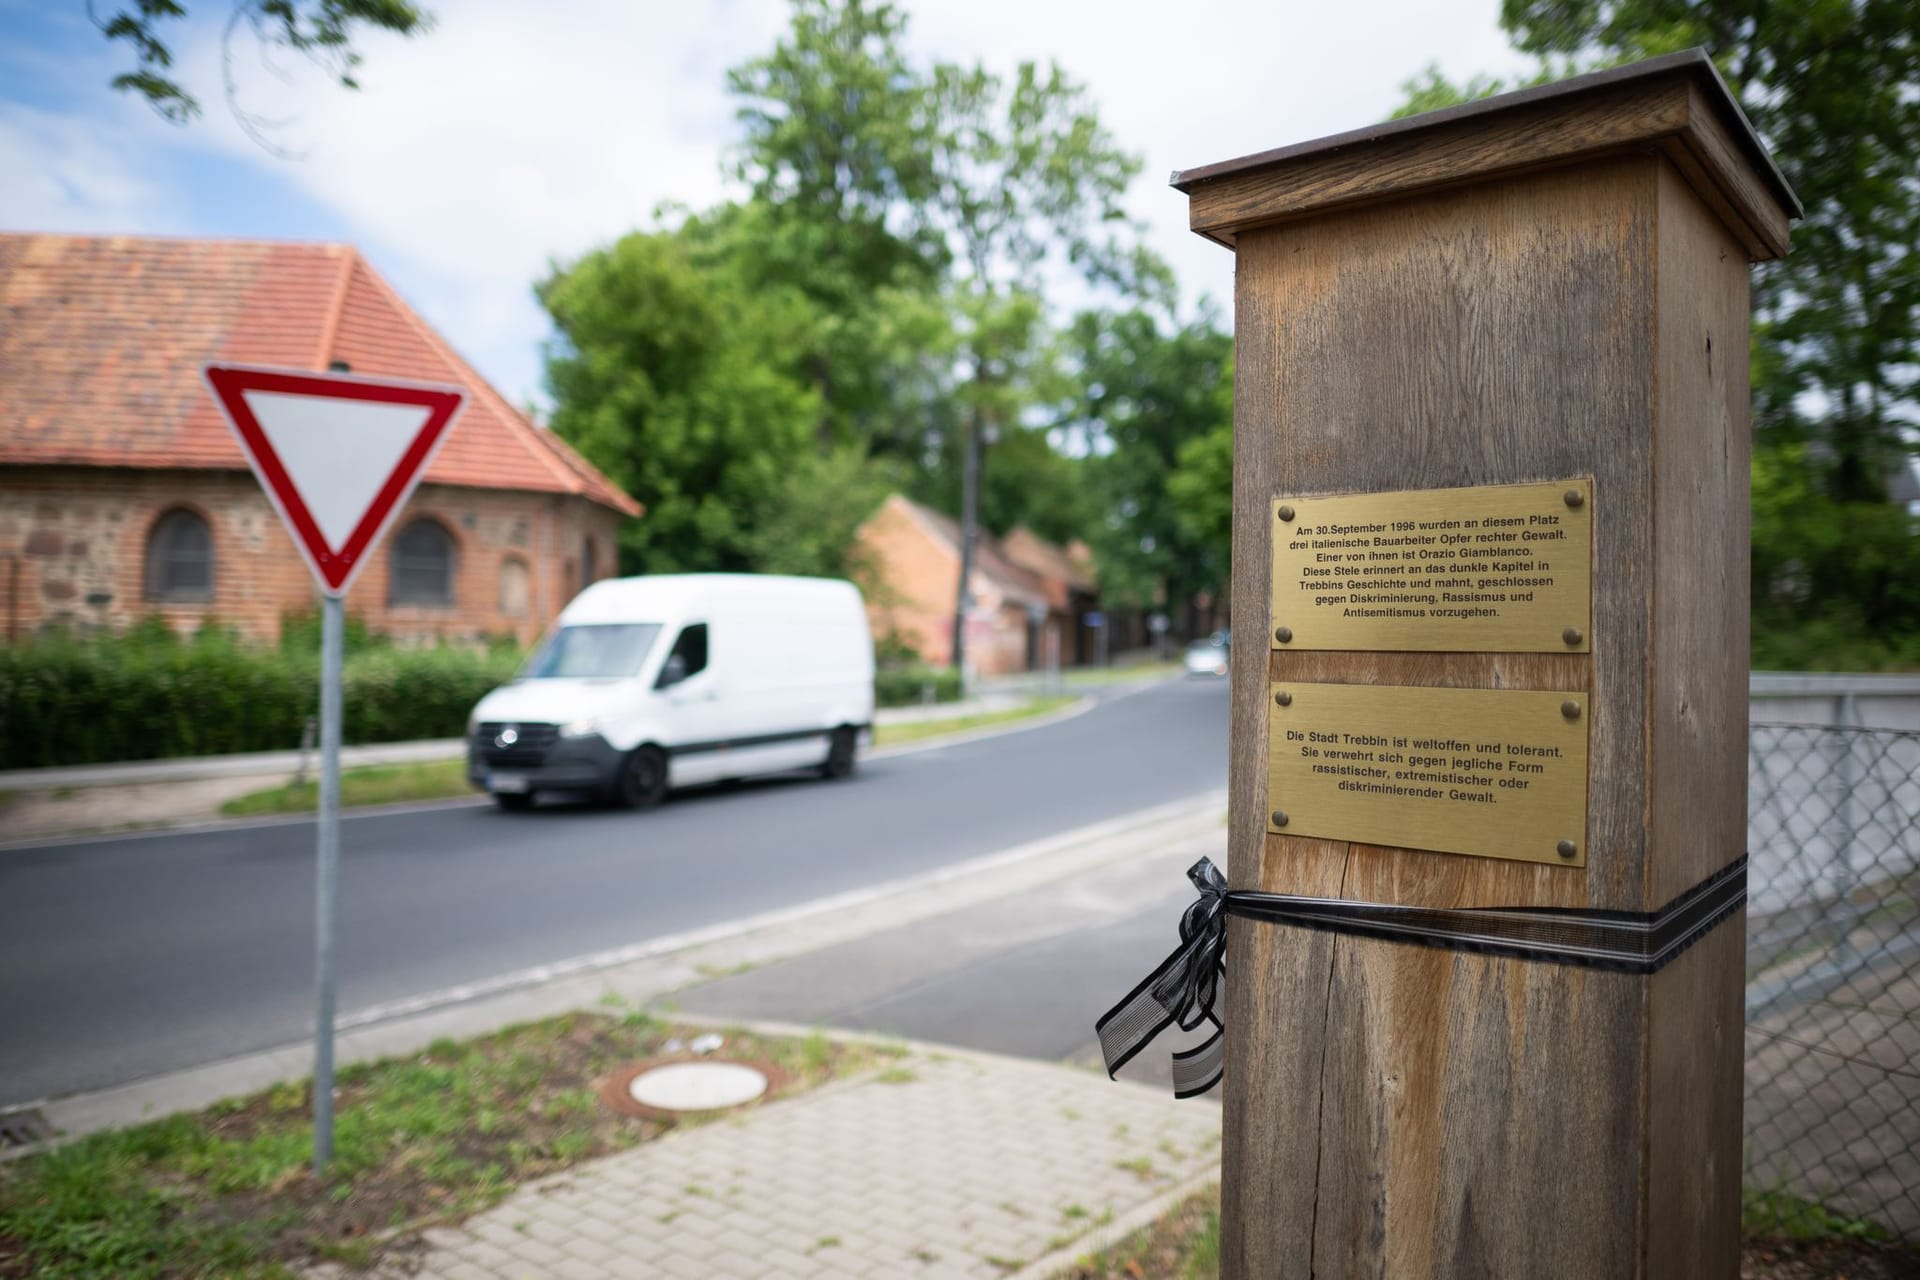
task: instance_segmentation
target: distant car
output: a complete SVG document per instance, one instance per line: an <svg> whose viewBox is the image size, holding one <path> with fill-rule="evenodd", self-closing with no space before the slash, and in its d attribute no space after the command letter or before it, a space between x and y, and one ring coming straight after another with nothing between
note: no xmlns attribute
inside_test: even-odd
<svg viewBox="0 0 1920 1280"><path fill-rule="evenodd" d="M1229 648L1220 636L1198 639L1188 645L1184 660L1185 670L1189 676L1225 676L1228 672Z"/></svg>

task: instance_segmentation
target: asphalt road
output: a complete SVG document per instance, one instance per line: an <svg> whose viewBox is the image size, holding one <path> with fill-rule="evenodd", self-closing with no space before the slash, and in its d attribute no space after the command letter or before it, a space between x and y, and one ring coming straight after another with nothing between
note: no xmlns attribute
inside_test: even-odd
<svg viewBox="0 0 1920 1280"><path fill-rule="evenodd" d="M509 815L481 806L349 816L343 821L339 942L340 1014L879 883L1225 786L1227 684L1177 681L1107 699L1086 715L988 740L870 761L848 782L786 780L678 795L654 813L633 814L582 806ZM0 1105L84 1091L291 1042L312 1033L313 825L301 822L0 851Z"/></svg>

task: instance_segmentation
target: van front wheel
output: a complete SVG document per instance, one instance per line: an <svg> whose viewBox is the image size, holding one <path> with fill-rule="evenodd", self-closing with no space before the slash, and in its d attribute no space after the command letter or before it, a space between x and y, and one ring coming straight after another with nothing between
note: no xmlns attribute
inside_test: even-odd
<svg viewBox="0 0 1920 1280"><path fill-rule="evenodd" d="M666 755L657 747L643 745L625 758L611 791L611 799L619 806L632 809L647 809L658 805L666 794L668 787L668 773Z"/></svg>
<svg viewBox="0 0 1920 1280"><path fill-rule="evenodd" d="M826 759L820 767L821 776L828 779L841 779L849 776L854 772L857 747L857 731L850 726L843 726L833 731L830 737L829 751Z"/></svg>

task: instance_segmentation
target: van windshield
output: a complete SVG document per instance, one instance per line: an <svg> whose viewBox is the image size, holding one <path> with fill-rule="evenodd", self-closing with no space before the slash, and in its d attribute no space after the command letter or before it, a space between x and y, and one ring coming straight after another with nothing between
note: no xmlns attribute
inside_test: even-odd
<svg viewBox="0 0 1920 1280"><path fill-rule="evenodd" d="M614 678L635 676L640 671L662 627L657 623L566 625L550 636L535 653L521 673L523 679L560 678Z"/></svg>

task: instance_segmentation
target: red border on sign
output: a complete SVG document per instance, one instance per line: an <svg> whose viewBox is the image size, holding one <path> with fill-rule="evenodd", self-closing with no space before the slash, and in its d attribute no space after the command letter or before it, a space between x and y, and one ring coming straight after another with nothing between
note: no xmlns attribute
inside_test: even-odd
<svg viewBox="0 0 1920 1280"><path fill-rule="evenodd" d="M215 364L204 367L203 376L254 470L326 595L343 596L374 546L412 491L449 430L466 396L462 390L452 386L367 379L343 374L322 375L271 368ZM329 546L306 502L246 402L246 392L264 392L332 400L417 406L430 410L427 419L341 547Z"/></svg>

